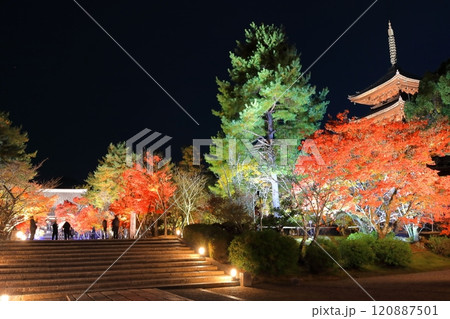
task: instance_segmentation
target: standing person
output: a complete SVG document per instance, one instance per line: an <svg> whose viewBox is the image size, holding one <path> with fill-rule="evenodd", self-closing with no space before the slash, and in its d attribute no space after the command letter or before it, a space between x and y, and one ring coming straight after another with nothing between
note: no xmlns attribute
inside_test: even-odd
<svg viewBox="0 0 450 319"><path fill-rule="evenodd" d="M33 215L30 220L30 240L34 240L35 234L37 229L37 225L35 221Z"/></svg>
<svg viewBox="0 0 450 319"><path fill-rule="evenodd" d="M64 239L67 240L70 238L71 224L66 221L63 226L64 234Z"/></svg>
<svg viewBox="0 0 450 319"><path fill-rule="evenodd" d="M58 225L56 221L57 220L55 220L52 226L52 240L58 240Z"/></svg>
<svg viewBox="0 0 450 319"><path fill-rule="evenodd" d="M95 226L93 226L91 233L91 239L97 239Z"/></svg>
<svg viewBox="0 0 450 319"><path fill-rule="evenodd" d="M103 231L102 235L102 239L107 239L107 222L105 218L102 222Z"/></svg>
<svg viewBox="0 0 450 319"><path fill-rule="evenodd" d="M114 239L118 239L118 235L120 222L117 215L115 215L115 217L113 221L112 220L112 225L113 237Z"/></svg>

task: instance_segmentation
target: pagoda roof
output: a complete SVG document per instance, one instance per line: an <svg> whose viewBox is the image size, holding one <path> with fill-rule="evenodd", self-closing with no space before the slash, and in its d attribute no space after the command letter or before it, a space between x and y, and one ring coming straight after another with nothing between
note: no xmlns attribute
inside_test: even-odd
<svg viewBox="0 0 450 319"><path fill-rule="evenodd" d="M389 116L387 115L391 113L398 108L402 108L404 104L404 100L403 100L400 95L399 99L394 100L379 107L371 107L371 112L363 118L372 119L370 118L384 117Z"/></svg>
<svg viewBox="0 0 450 319"><path fill-rule="evenodd" d="M349 100L354 103L369 105L381 105L397 97L401 91L410 94L414 94L418 92L418 89L420 80L415 77L405 75L405 73L395 66L393 65L385 75L376 82L367 88L353 95L348 96Z"/></svg>

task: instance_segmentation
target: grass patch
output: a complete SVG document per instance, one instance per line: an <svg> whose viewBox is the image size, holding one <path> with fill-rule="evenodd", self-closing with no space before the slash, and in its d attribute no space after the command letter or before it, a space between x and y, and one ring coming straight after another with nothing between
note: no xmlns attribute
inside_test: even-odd
<svg viewBox="0 0 450 319"><path fill-rule="evenodd" d="M408 266L400 268L394 267L390 267L375 265L368 265L359 270L348 271L350 273L358 277L363 277L400 274L434 271L448 269L450 268L450 258L440 256L429 251L417 251L412 253L412 261ZM346 276L343 272L341 276Z"/></svg>

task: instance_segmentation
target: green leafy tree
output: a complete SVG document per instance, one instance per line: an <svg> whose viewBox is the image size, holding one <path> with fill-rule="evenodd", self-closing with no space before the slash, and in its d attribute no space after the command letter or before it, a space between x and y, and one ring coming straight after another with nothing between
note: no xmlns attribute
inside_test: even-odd
<svg viewBox="0 0 450 319"><path fill-rule="evenodd" d="M421 81L419 86L419 90L418 94L405 104L405 113L407 119L426 119L434 122L439 119L445 117L450 118L450 60L445 61L437 71L432 73L427 73Z"/></svg>
<svg viewBox="0 0 450 319"><path fill-rule="evenodd" d="M100 160L96 170L92 173L90 173L86 181L88 186L88 191L86 196L92 205L102 210L108 210L111 203L118 199L122 184L121 181L123 173L127 168L126 161L127 150L126 149L125 143L109 144L107 154Z"/></svg>
<svg viewBox="0 0 450 319"><path fill-rule="evenodd" d="M35 157L36 152L32 153L26 153L26 145L28 141L28 136L26 132L22 132L21 127L12 126L12 124L9 118L9 114L4 112L0 112L0 166L15 160L29 162L31 158Z"/></svg>
<svg viewBox="0 0 450 319"><path fill-rule="evenodd" d="M283 28L272 25L258 25L252 23L249 29L245 30L245 42L238 42L235 52L230 53L231 65L229 72L230 81L216 80L219 88L218 100L221 108L212 113L221 118L221 131L213 140L216 146L211 147L211 155L216 154L218 150L223 152L223 156L209 158L210 169L215 173L219 181L213 191L224 196L231 196L236 192L243 193L260 188L251 184L268 185L271 189L273 208L279 208L278 176L287 168L287 172L292 173L293 163L297 157L298 152L288 152L288 158L281 158L279 144L274 140L291 139L294 148L300 144L300 139L314 132L322 119L328 102L324 100L329 90L325 89L317 93L316 88L309 83L310 75L302 75L300 59L295 47L289 43ZM248 169L245 173L253 183L237 186L234 182L237 175L242 175L242 170L233 168L237 162Z"/></svg>

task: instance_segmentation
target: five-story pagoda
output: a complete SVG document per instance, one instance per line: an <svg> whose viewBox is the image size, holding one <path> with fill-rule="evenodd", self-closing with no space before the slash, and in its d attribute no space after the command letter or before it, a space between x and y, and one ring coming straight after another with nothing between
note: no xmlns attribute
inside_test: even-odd
<svg viewBox="0 0 450 319"><path fill-rule="evenodd" d="M409 99L409 95L417 94L420 80L412 77L407 76L397 67L397 58L394 34L390 21L388 24L388 34L389 48L391 67L386 75L381 78L381 79L364 90L348 97L351 102L358 104L369 105L371 112L365 118L401 120L404 118L404 108L405 100Z"/></svg>

